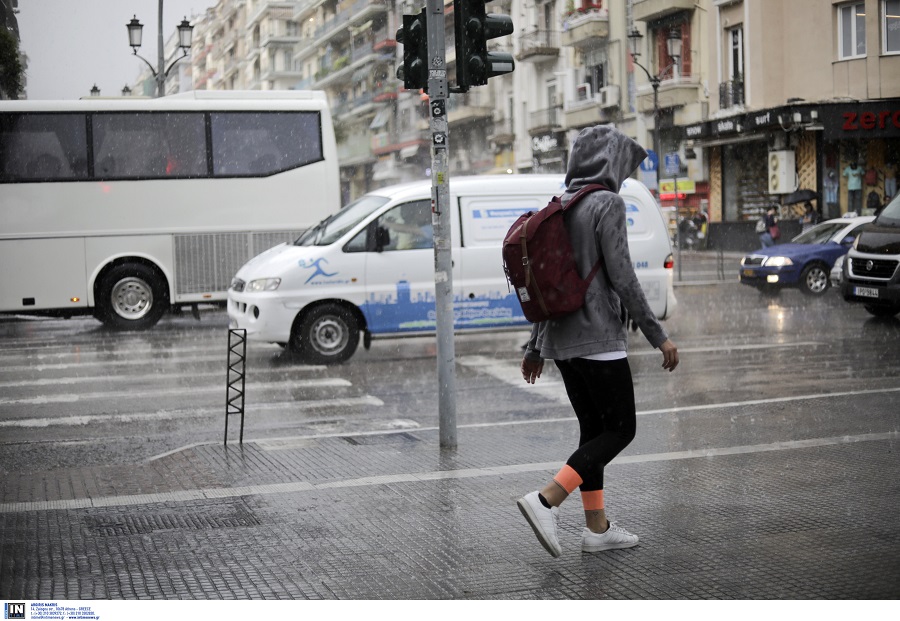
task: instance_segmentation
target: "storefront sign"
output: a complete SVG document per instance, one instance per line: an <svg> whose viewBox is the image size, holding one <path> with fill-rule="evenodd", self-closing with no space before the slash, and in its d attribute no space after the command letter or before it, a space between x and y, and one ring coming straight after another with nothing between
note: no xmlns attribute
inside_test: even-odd
<svg viewBox="0 0 900 621"><path fill-rule="evenodd" d="M677 179L677 190L679 194L692 194L696 193L696 183L694 180L686 179ZM675 191L675 180L671 179L662 179L660 182L660 194L673 194Z"/></svg>
<svg viewBox="0 0 900 621"><path fill-rule="evenodd" d="M900 137L900 100L895 99L886 101L852 104L839 104L822 107L821 115L826 139L866 138L889 137Z"/></svg>
<svg viewBox="0 0 900 621"><path fill-rule="evenodd" d="M692 125L685 126L684 131L685 139L690 140L694 140L703 138L709 135L709 124L705 122Z"/></svg>
<svg viewBox="0 0 900 621"><path fill-rule="evenodd" d="M720 135L733 133L741 131L740 117L734 117L710 122L716 134Z"/></svg>

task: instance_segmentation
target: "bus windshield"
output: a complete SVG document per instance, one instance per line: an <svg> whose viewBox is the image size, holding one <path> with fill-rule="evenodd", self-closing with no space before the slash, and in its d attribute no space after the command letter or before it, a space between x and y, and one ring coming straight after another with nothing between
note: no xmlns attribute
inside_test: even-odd
<svg viewBox="0 0 900 621"><path fill-rule="evenodd" d="M367 195L351 203L339 212L325 219L296 240L293 245L302 246L327 246L338 240L350 230L380 207L390 200L384 197Z"/></svg>

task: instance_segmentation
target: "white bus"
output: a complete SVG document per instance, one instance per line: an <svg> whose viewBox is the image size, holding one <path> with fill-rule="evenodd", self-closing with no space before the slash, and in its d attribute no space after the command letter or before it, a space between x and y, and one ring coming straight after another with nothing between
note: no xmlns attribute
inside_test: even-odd
<svg viewBox="0 0 900 621"><path fill-rule="evenodd" d="M196 91L158 99L89 99L77 101L0 101L0 313L73 315L90 313L115 329L143 329L154 325L169 308L224 302L231 278L245 262L270 247L296 238L301 232L340 209L340 180L333 126L325 93L306 91Z"/></svg>

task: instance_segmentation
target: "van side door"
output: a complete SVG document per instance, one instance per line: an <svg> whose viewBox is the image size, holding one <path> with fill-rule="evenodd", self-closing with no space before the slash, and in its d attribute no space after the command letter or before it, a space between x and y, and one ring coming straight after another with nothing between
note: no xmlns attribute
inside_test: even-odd
<svg viewBox="0 0 900 621"><path fill-rule="evenodd" d="M509 285L504 271L501 250L506 233L519 216L529 211L537 211L545 207L551 196L528 195L511 196L507 194L502 196L461 196L458 201L461 226L462 255L463 259L460 287L462 298L458 305L457 328L489 328L530 325L522 313L521 307L515 294Z"/></svg>

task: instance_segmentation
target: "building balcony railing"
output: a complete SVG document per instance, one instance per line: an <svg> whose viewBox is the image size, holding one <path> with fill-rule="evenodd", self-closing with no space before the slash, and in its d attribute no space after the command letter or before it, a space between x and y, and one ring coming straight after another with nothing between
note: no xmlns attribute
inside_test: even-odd
<svg viewBox="0 0 900 621"><path fill-rule="evenodd" d="M258 22L267 17L276 17L282 19L292 19L295 6L295 3L288 0L277 1L269 0L263 0L259 5L256 11L248 17L245 23L245 28L249 29Z"/></svg>
<svg viewBox="0 0 900 621"><path fill-rule="evenodd" d="M519 52L516 58L521 61L539 63L554 60L559 56L559 33L555 31L543 30L539 30L525 34L519 37Z"/></svg>
<svg viewBox="0 0 900 621"><path fill-rule="evenodd" d="M506 146L514 144L515 140L515 130L513 120L509 118L506 118L495 121L493 127L493 131L491 137L492 142L498 146Z"/></svg>
<svg viewBox="0 0 900 621"><path fill-rule="evenodd" d="M539 133L554 129L561 128L561 108L557 106L541 110L534 111L529 114L529 133Z"/></svg>
<svg viewBox="0 0 900 621"><path fill-rule="evenodd" d="M561 36L561 46L590 47L598 44L609 38L609 15L607 9L596 8L585 12L576 12L564 18L562 23L563 29Z"/></svg>
<svg viewBox="0 0 900 621"><path fill-rule="evenodd" d="M663 80L660 85L658 93L659 104L660 108L680 108L694 104L701 100L701 86L699 76L683 75L673 79ZM637 108L642 113L648 114L653 112L653 92L649 84L644 84L637 89Z"/></svg>
<svg viewBox="0 0 900 621"><path fill-rule="evenodd" d="M744 105L744 88L742 80L738 81L733 80L719 84L719 109L725 109Z"/></svg>
<svg viewBox="0 0 900 621"><path fill-rule="evenodd" d="M476 90L449 99L447 108L448 124L452 126L474 121L493 118L494 104L490 91ZM425 123L430 122L426 118Z"/></svg>

